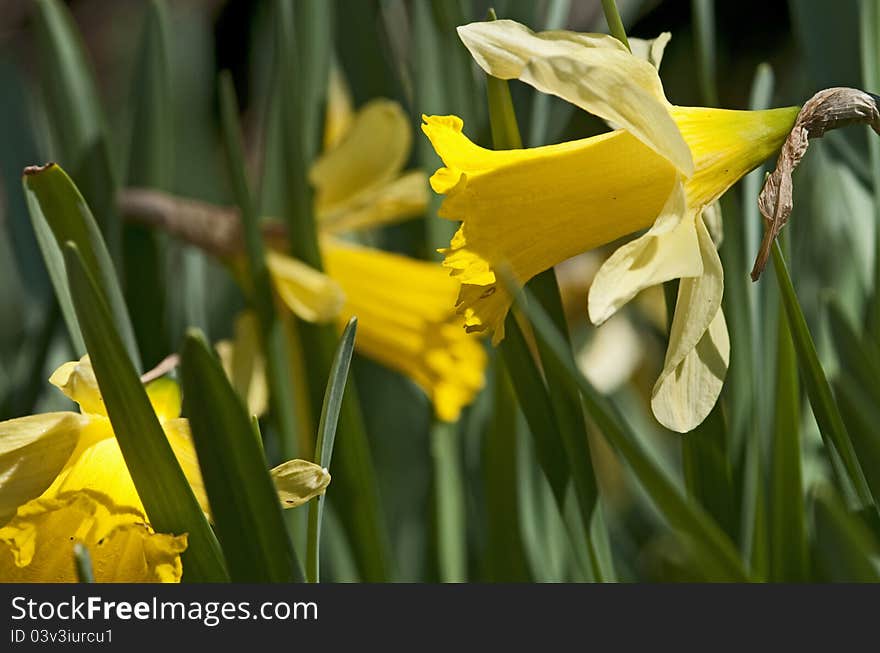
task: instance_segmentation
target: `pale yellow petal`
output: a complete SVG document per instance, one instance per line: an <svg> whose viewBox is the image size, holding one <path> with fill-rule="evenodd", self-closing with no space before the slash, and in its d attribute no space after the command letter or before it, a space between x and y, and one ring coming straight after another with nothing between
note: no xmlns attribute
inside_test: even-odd
<svg viewBox="0 0 880 653"><path fill-rule="evenodd" d="M666 427L679 432L686 432L692 429L706 417L717 399L725 378L729 357L729 341L721 305L723 290L723 269L713 242L701 219L696 221L704 270L700 277L681 279L664 367L655 385L652 397L652 409L658 420Z"/></svg>
<svg viewBox="0 0 880 653"><path fill-rule="evenodd" d="M502 79L518 79L545 93L556 95L597 116L621 126L657 153L666 158L687 177L693 172L694 163L689 149L671 116L659 77L653 65L634 56L616 39L608 35L556 31L535 33L526 27L509 19L468 24L457 28L460 37L480 67L489 74Z"/></svg>
<svg viewBox="0 0 880 653"><path fill-rule="evenodd" d="M439 212L442 217L464 221L446 251L444 264L462 285L458 305L471 331L494 330L497 338L509 305L509 295L496 285L495 266L505 265L517 281L523 284L536 274L575 255L650 226L663 208L676 179L675 168L628 133L619 131L568 143L521 150L493 151L476 146L462 134L462 122L455 117L426 117L423 129L446 165L430 179L435 191L447 194Z"/></svg>
<svg viewBox="0 0 880 653"><path fill-rule="evenodd" d="M119 508L115 503L106 501L100 494L82 491L51 499L37 499L21 507L12 521L0 530L0 578L4 582L77 582L73 553L74 543L81 542L89 550L96 582L179 582L182 574L181 554L187 547L187 534L177 536L155 533L138 513Z"/></svg>
<svg viewBox="0 0 880 653"><path fill-rule="evenodd" d="M427 175L421 171L411 171L393 180L358 195L345 205L318 215L321 230L325 233L338 233L344 231L372 228L398 222L424 213L429 199L429 189Z"/></svg>
<svg viewBox="0 0 880 653"><path fill-rule="evenodd" d="M654 388L651 402L652 410L657 420L667 428L680 433L691 431L704 420L716 402L722 388L729 360L730 344L723 311L719 309L710 325L698 343L674 369L659 378Z"/></svg>
<svg viewBox="0 0 880 653"><path fill-rule="evenodd" d="M605 394L610 394L626 382L634 372L644 356L644 346L641 338L627 317L621 314L613 316L603 327L597 330L591 341L584 346L578 354L576 361L579 368L595 388Z"/></svg>
<svg viewBox="0 0 880 653"><path fill-rule="evenodd" d="M268 390L265 377L265 364L260 347L257 317L252 312L244 311L235 319L235 341L219 341L215 346L227 375L236 391L245 402L250 415L262 416L268 405Z"/></svg>
<svg viewBox="0 0 880 653"><path fill-rule="evenodd" d="M670 331L669 343L665 360L663 374L669 374L696 345L708 328L720 308L723 292L723 269L719 256L706 227L700 218L694 222L699 242L698 253L702 261L702 274L682 279L679 285L675 313Z"/></svg>
<svg viewBox="0 0 880 653"><path fill-rule="evenodd" d="M330 68L330 73L327 90L327 106L325 114L324 129L323 149L328 150L336 146L350 129L354 118L354 111L349 87L342 71L338 64L334 63Z"/></svg>
<svg viewBox="0 0 880 653"><path fill-rule="evenodd" d="M355 345L358 352L405 375L421 387L431 400L438 418L447 421L455 421L464 406L470 403L484 384L486 354L479 339L464 332L462 318L455 314L454 305L458 285L440 265L351 244L325 236L322 240L322 252L328 273L341 284L347 295L340 324L352 316L358 316L358 329Z"/></svg>
<svg viewBox="0 0 880 653"><path fill-rule="evenodd" d="M79 404L82 412L87 413L106 416L106 410L95 375L87 354L78 361L65 363L52 374L49 381L58 388L69 398Z"/></svg>
<svg viewBox="0 0 880 653"><path fill-rule="evenodd" d="M359 194L376 188L394 179L401 171L409 155L412 139L409 121L399 104L390 100L378 99L369 102L358 111L348 131L335 147L324 153L311 168L308 177L316 192L315 202L318 214L338 209L354 199Z"/></svg>
<svg viewBox="0 0 880 653"><path fill-rule="evenodd" d="M588 307L590 319L596 324L601 324L643 289L675 278L696 276L702 273L703 268L694 216L687 211L683 186L678 182L674 188L658 218L650 230L640 237L618 248L599 269L589 292Z"/></svg>
<svg viewBox="0 0 880 653"><path fill-rule="evenodd" d="M667 32L663 32L654 39L644 39L629 37L628 40L631 52L636 57L651 64L655 69L659 70L665 49L671 39L671 33Z"/></svg>
<svg viewBox="0 0 880 653"><path fill-rule="evenodd" d="M267 261L275 290L288 308L305 321L322 323L330 321L337 317L345 299L343 291L333 279L317 270L293 258L273 252L267 252Z"/></svg>
<svg viewBox="0 0 880 653"><path fill-rule="evenodd" d="M287 508L294 508L307 502L311 499L324 493L331 480L328 470L314 463L299 459L294 459L281 464L272 469L270 473L275 484L282 507Z"/></svg>
<svg viewBox="0 0 880 653"><path fill-rule="evenodd" d="M68 462L76 447L83 428L89 421L88 417L72 412L57 412L24 417L0 422L0 524L6 522L15 512L18 507L39 496L49 487Z"/></svg>

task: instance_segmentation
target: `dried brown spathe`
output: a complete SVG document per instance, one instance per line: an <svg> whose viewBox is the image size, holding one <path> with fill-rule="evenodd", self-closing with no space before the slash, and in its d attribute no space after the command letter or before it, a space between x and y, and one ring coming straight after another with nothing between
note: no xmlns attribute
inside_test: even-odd
<svg viewBox="0 0 880 653"><path fill-rule="evenodd" d="M850 124L861 123L869 124L876 133L880 134L880 111L878 107L880 97L857 89L841 87L822 90L805 103L800 112L793 128L782 148L775 169L767 178L758 200L759 209L764 217L765 227L764 237L751 274L752 281L756 281L765 267L773 242L791 214L793 206L792 191L792 173L805 155L810 139L822 137L827 131Z"/></svg>

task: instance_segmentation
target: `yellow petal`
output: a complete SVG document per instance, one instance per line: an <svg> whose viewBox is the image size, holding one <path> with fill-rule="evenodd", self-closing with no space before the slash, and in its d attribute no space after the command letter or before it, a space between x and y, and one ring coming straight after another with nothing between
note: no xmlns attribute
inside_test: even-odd
<svg viewBox="0 0 880 653"><path fill-rule="evenodd" d="M646 61L658 70L660 66L665 49L671 38L671 33L667 32L663 32L654 39L642 39L630 37L628 39L630 49L633 55L639 59Z"/></svg>
<svg viewBox="0 0 880 653"><path fill-rule="evenodd" d="M325 274L293 258L273 252L267 252L267 261L275 290L289 309L302 319L309 322L327 322L337 317L344 301L344 293L337 283Z"/></svg>
<svg viewBox="0 0 880 653"><path fill-rule="evenodd" d="M675 278L700 275L703 269L694 216L687 214L683 186L679 183L675 187L660 215L650 230L642 236L622 246L612 254L601 267L596 275L589 293L588 307L590 318L595 324L601 324L643 289Z"/></svg>
<svg viewBox="0 0 880 653"><path fill-rule="evenodd" d="M315 463L298 459L294 459L281 464L272 469L270 473L275 484L282 507L287 508L294 508L307 502L314 497L323 494L331 479L329 472Z"/></svg>
<svg viewBox="0 0 880 653"><path fill-rule="evenodd" d="M180 556L187 547L187 534L176 536L155 533L139 514L120 509L114 503L105 501L101 495L84 491L71 493L55 499L37 499L21 507L12 521L0 530L0 577L5 582L77 582L72 548L77 541L88 547L96 582L179 582L182 572Z"/></svg>
<svg viewBox="0 0 880 653"><path fill-rule="evenodd" d="M205 514L210 514L210 509L194 445L188 420L183 418L165 421L162 426L169 443L182 470L193 491L195 496Z"/></svg>
<svg viewBox="0 0 880 653"><path fill-rule="evenodd" d="M166 377L162 377L147 384L145 389L154 410L158 418L161 422L179 417L181 408L181 393L179 384L171 378Z"/></svg>
<svg viewBox="0 0 880 653"><path fill-rule="evenodd" d="M706 417L717 399L725 378L729 356L729 341L721 305L723 289L723 269L713 242L703 222L700 218L696 221L704 272L700 277L681 279L664 367L656 383L652 396L652 409L658 420L666 427L679 432L686 432L692 429Z"/></svg>
<svg viewBox="0 0 880 653"><path fill-rule="evenodd" d="M456 117L426 117L423 129L445 164L430 180L435 191L448 195L440 208L440 216L464 221L445 253L444 264L461 283L460 308L471 330L495 330L496 341L511 299L496 285L495 266L504 264L521 284L536 274L575 255L652 225L666 202L676 178L675 168L627 132L619 131L568 143L521 150L493 151L476 146L462 134L462 121Z"/></svg>
<svg viewBox="0 0 880 653"><path fill-rule="evenodd" d="M92 368L88 354L76 362L68 362L57 369L52 375L48 381L60 389L67 397L79 404L82 412L87 413L106 416L106 411L97 381Z"/></svg>
<svg viewBox="0 0 880 653"><path fill-rule="evenodd" d="M371 101L358 111L349 130L336 146L322 155L310 170L309 179L316 191L315 203L318 214L339 209L355 199L358 194L370 191L392 180L399 174L409 155L412 137L408 118L398 103L387 100L378 99Z"/></svg>
<svg viewBox="0 0 880 653"><path fill-rule="evenodd" d="M545 93L556 95L587 111L625 129L661 156L665 157L687 177L693 172L694 164L690 150L669 113L670 106L665 97L660 79L654 66L634 56L616 39L608 35L556 31L535 33L521 24L507 19L469 24L458 28L459 35L479 66L490 75L503 79L518 79Z"/></svg>
<svg viewBox="0 0 880 653"><path fill-rule="evenodd" d="M331 211L326 211L318 215L321 230L325 233L331 233L376 227L398 222L424 213L429 199L429 193L427 175L421 171L411 171L389 182L359 194L348 203Z"/></svg>
<svg viewBox="0 0 880 653"><path fill-rule="evenodd" d="M345 289L346 299L342 314L342 324L352 315L359 317L356 348L359 352L407 376L422 388L432 401L438 418L449 421L457 419L463 406L471 402L484 383L486 354L479 340L461 330L463 320L455 314L453 307L458 285L439 265L350 244L326 236L322 241L322 251L327 271Z"/></svg>
<svg viewBox="0 0 880 653"><path fill-rule="evenodd" d="M709 327L697 344L673 370L659 378L653 390L651 404L653 413L659 422L671 430L682 433L692 430L703 421L715 404L722 388L729 360L730 344L723 311L719 309Z"/></svg>
<svg viewBox="0 0 880 653"><path fill-rule="evenodd" d="M257 318L252 312L245 311L235 319L235 341L220 341L215 345L226 373L236 391L245 402L250 415L262 416L268 405L268 392L265 376L265 364L260 348Z"/></svg>
<svg viewBox="0 0 880 653"><path fill-rule="evenodd" d="M694 222L699 242L698 254L702 261L702 274L682 279L679 285L675 313L671 327L663 374L670 373L696 345L710 325L721 305L723 290L723 268L716 248L701 218Z"/></svg>
<svg viewBox="0 0 880 653"><path fill-rule="evenodd" d="M327 106L325 114L323 147L324 151L331 149L338 144L350 129L353 121L354 113L349 87L338 64L331 65L327 93Z"/></svg>
<svg viewBox="0 0 880 653"><path fill-rule="evenodd" d="M15 512L18 507L39 496L50 486L69 460L79 440L84 425L89 421L87 417L71 412L58 412L29 416L0 422L0 524L6 522Z"/></svg>
<svg viewBox="0 0 880 653"><path fill-rule="evenodd" d="M43 500L60 498L67 494L84 491L101 496L103 501L117 511L124 511L140 515L141 519L146 519L146 514L124 461L119 445L114 437L99 440L83 450L71 463L42 496Z"/></svg>

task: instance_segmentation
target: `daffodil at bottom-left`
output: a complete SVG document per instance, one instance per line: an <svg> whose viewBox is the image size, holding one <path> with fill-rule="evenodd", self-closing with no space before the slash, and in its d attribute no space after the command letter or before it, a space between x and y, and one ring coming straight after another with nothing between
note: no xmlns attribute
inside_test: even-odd
<svg viewBox="0 0 880 653"><path fill-rule="evenodd" d="M88 547L96 582L178 582L182 574L181 554L187 547L187 535L156 533L151 527L112 430L88 357L58 367L49 381L80 406L80 412L58 412L29 416L0 422L0 582L76 582L73 546L77 541ZM210 512L187 420L180 418L181 396L177 383L164 377L149 384L145 388L171 447L202 508ZM302 461L290 461L272 471L277 485L284 493L286 506L294 507L323 492L329 482L329 474L316 465Z"/></svg>

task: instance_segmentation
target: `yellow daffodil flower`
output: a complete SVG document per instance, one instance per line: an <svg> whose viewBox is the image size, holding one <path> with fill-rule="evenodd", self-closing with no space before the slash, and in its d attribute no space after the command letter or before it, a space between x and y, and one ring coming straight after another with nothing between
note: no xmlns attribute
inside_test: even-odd
<svg viewBox="0 0 880 653"><path fill-rule="evenodd" d="M58 412L28 416L0 422L0 580L7 582L64 582L76 580L73 553L74 542L82 542L90 552L96 582L178 582L182 573L181 553L187 548L187 534L158 534L152 529L118 446L90 363L87 356L80 361L66 363L57 369L49 381L80 406L80 412ZM203 510L210 511L187 421L179 417L181 400L178 384L165 377L147 384L146 391L176 457ZM304 461L288 461L272 471L284 507L294 507L323 492L329 482L329 474L318 466Z"/></svg>
<svg viewBox="0 0 880 653"><path fill-rule="evenodd" d="M357 351L409 377L427 393L440 420L453 421L483 386L486 354L478 339L465 333L453 307L459 285L438 265L346 242L333 234L395 222L424 212L428 198L427 176L421 171L401 172L410 152L412 138L408 119L398 104L387 100L373 100L353 115L344 109L347 97L335 82L331 87L325 143L330 145L312 167L309 178L316 191L315 205L326 277L292 258L273 252L267 257L276 290L286 305L302 319L322 322L335 317L341 326L353 315L358 317Z"/></svg>
<svg viewBox="0 0 880 653"><path fill-rule="evenodd" d="M461 284L457 304L469 331L493 331L495 344L504 337L503 325L512 297L495 276L503 265L519 284L579 253L646 229L645 233L619 248L601 267L589 291L588 310L591 321L600 325L644 288L675 279L681 279L664 367L652 391L652 409L659 422L680 433L691 430L705 418L720 394L729 358L729 341L721 305L724 279L720 260L702 213L739 179L775 152L789 131L799 110L736 111L674 106L667 101L655 66L631 54L618 40L606 35L558 31L536 33L513 21L503 20L459 26L459 35L481 68L497 78L522 80L542 92L554 94L618 127L615 131L580 140L527 149L492 151L475 145L463 133L463 121L455 116L424 116L423 130L445 164L430 179L434 191L446 195L439 215L463 222L445 252L444 264Z"/></svg>

